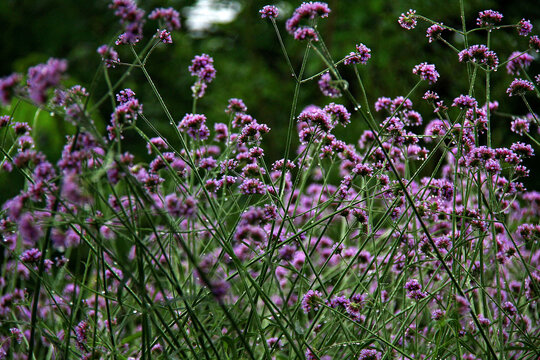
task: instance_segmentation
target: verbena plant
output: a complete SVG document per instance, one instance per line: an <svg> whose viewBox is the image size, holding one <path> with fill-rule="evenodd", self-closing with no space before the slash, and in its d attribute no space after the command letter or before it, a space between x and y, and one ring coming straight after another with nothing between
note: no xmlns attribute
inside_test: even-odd
<svg viewBox="0 0 540 360"><path fill-rule="evenodd" d="M289 119L283 159L267 162L261 140L271 129L250 116L242 99L230 99L222 121L208 127L206 117L196 109L217 73L210 55L195 56L189 70L194 77L193 106L185 115L171 113L146 67L155 47L172 43L171 32L180 28L179 14L173 8L152 10L147 20L159 23L160 30L145 45L141 43L146 15L132 0L113 0L111 7L124 28L115 45L129 50L130 59L121 61L113 44L98 47L103 60L98 80L107 83L107 94L95 94L79 85L67 89L60 86L68 63L57 58L29 69L26 77L16 74L0 79L0 97L9 115L0 117L2 169L25 177L19 194L5 203L1 211L0 359L292 359L538 359L540 355L538 298L540 285L540 193L526 190L519 179L531 175L522 162L538 149L538 118L526 98L539 95L538 76L533 80L526 71L540 47L539 37L531 36L503 62L490 48L491 37L504 30L528 37L533 25L523 18L517 25L503 25L501 13L490 10L479 12L476 28L466 30L463 10L461 30L437 23L410 10L398 19L402 28L413 29L419 20L429 23L428 42L441 41L449 47L449 61L467 69L470 87L450 101L427 89L441 77L433 64L419 63L411 72L418 82L396 99L381 97L373 104L361 76L372 54L364 43L336 62L316 24L331 13L326 3L303 3L286 22L286 31L306 45L302 64L292 64L277 26L278 8L268 5L259 12L274 29L295 84ZM16 119L19 103L28 102L75 125L59 160L51 163L35 145L31 126ZM141 71L150 87L170 126L166 133L160 133L131 89L123 89L122 83L135 71ZM526 139L505 149L492 142L490 122L511 116L508 127ZM342 98L342 103L311 105L302 110L297 98L302 87L318 86L327 97ZM145 164L123 149L123 133L136 134L155 159ZM352 121L364 123L367 128L355 144L347 144L332 133L335 127L345 127ZM503 70L520 77L510 83L506 94L490 94L492 72ZM498 104L511 96L521 97L525 115L513 116L498 112ZM92 119L107 101L114 107L106 133L100 133ZM423 99L432 104L434 112L422 115L414 110L410 96L425 91ZM341 73L346 66L352 68L361 91L352 94ZM306 64L313 58L326 64L318 74L306 74ZM469 38L473 32L485 35L485 44L471 44ZM108 72L125 69L119 81L112 83ZM466 48L460 50L447 39L461 37Z"/></svg>

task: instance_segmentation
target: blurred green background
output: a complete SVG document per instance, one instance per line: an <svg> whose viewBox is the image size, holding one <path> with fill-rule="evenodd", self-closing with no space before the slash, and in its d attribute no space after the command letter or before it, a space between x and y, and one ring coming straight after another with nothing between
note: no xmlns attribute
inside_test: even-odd
<svg viewBox="0 0 540 360"><path fill-rule="evenodd" d="M255 118L271 127L272 131L265 141L266 152L272 160L282 157L294 84L271 25L259 17L258 11L268 1L152 1L137 2L148 13L155 7L174 7L182 14L182 29L173 34L174 45L158 47L148 62L148 70L175 118L179 121L191 108L192 100L190 88L194 80L186 69L195 54L207 53L214 57L217 76L198 105L197 112L206 114L210 122L227 122L223 111L230 97L242 98ZM332 12L328 19L320 21L320 31L336 61L353 50L356 43L363 43L372 49L372 58L367 65L360 68L371 103L381 96L393 97L406 94L418 79L410 72L414 65L424 61L435 64L442 77L432 88L448 101L467 91L466 65L458 63L457 54L440 42L429 44L425 35L428 24L421 21L412 32L399 28L397 17L410 8L416 9L417 13L450 26L461 28L459 1L405 0L390 1L370 0L328 0ZM1 43L0 78L16 71L26 74L26 69L51 57L69 59L67 86L79 83L89 88L101 62L96 50L99 45L113 42L121 28L109 5L110 0L75 1L69 0L0 0ZM38 146L54 160L60 155L65 135L73 130L60 119L42 112L36 115L36 109L26 104L17 113L17 120L35 123ZM468 28L474 27L478 11L492 9L503 12L505 24L514 24L524 17L534 23L533 34L540 34L540 8L535 1L494 1L464 0ZM131 75L122 87L131 87L143 103L146 114L164 134L172 134L164 115L141 72L133 70ZM492 76L492 98L501 102L500 112L524 115L527 111L520 99L506 97L505 90L513 78L502 69ZM514 28L494 33L492 47L504 62L513 51L527 49L528 38L518 36ZM296 42L284 31L284 22L301 1L277 1L282 12L278 22L293 64L298 70L305 44ZM297 112L310 103L323 106L333 101L352 107L346 98L335 100L322 96L315 81L302 87ZM494 116L492 120L494 145L507 146L520 137L510 133L510 118ZM213 24L204 30L193 30L193 22L201 8L206 9L198 19L209 20L214 14L209 10L222 9L221 17L235 13L230 22ZM353 144L365 128L357 115L347 129L339 129L336 134ZM1 200L18 192L16 175L0 174ZM432 118L432 109L420 99L428 85L424 84L412 97L416 109L422 113L425 123ZM146 150L133 132L127 132L126 148L145 158ZM108 100L92 116L104 128L112 110ZM313 55L306 72L314 75L324 67ZM93 101L107 90L102 76L97 79ZM359 94L352 71L342 68L354 94ZM461 39L445 31L443 36L458 48L464 48ZM157 23L148 20L145 27L145 43L157 27ZM132 62L133 58L127 48L117 47L122 61ZM476 32L470 43L485 43L486 32ZM121 76L126 68L118 67L110 71L113 82ZM540 72L540 67L536 60L528 72L533 76ZM531 160L526 164L534 171L540 171L538 161ZM529 189L540 187L534 180L529 179L526 184ZM534 110L540 105L534 96L528 96ZM483 92L483 75L476 90Z"/></svg>

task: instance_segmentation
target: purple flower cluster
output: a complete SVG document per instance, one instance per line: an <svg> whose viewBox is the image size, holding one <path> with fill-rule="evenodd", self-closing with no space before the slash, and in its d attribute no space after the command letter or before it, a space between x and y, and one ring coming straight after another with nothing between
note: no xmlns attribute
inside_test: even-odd
<svg viewBox="0 0 540 360"><path fill-rule="evenodd" d="M530 91L534 91L534 84L530 81L517 78L516 77L511 83L507 89L506 92L509 96L521 96L525 94L526 92Z"/></svg>
<svg viewBox="0 0 540 360"><path fill-rule="evenodd" d="M458 53L458 57L460 62L464 62L471 61L480 64L486 65L488 69L496 71L499 63L499 59L495 52L492 51L484 45L473 45L468 48L463 50Z"/></svg>
<svg viewBox="0 0 540 360"><path fill-rule="evenodd" d="M529 40L529 44L530 48L537 52L540 52L540 37L537 35L533 35L535 36L531 36Z"/></svg>
<svg viewBox="0 0 540 360"><path fill-rule="evenodd" d="M532 30L533 26L529 20L523 19L521 19L517 26L518 30L518 34L521 36L527 36Z"/></svg>
<svg viewBox="0 0 540 360"><path fill-rule="evenodd" d="M425 293L421 291L422 287L418 281L419 280L413 279L408 281L407 281L404 287L407 292L407 297L411 298L412 299L419 300L424 298L428 295Z"/></svg>
<svg viewBox="0 0 540 360"><path fill-rule="evenodd" d="M102 60L108 68L112 67L114 68L116 64L120 61L118 54L113 48L107 45L101 45L97 50L98 54L100 54L102 58Z"/></svg>
<svg viewBox="0 0 540 360"><path fill-rule="evenodd" d="M201 114L186 114L179 124L178 129L186 132L189 136L195 140L205 140L209 138L210 132L206 124L206 116Z"/></svg>
<svg viewBox="0 0 540 360"><path fill-rule="evenodd" d="M192 61L192 65L188 68L192 76L199 78L196 82L192 87L193 96L196 98L200 98L204 96L207 85L212 82L216 75L216 70L213 65L214 59L206 54L196 55Z"/></svg>
<svg viewBox="0 0 540 360"><path fill-rule="evenodd" d="M278 17L279 13L279 11L277 7L272 5L266 5L259 11L261 18L265 18L274 19Z"/></svg>
<svg viewBox="0 0 540 360"><path fill-rule="evenodd" d="M30 68L29 67L27 80L29 97L37 104L44 104L47 99L47 90L55 87L59 85L62 76L67 69L67 61L65 60L50 58L46 63L40 64Z"/></svg>
<svg viewBox="0 0 540 360"><path fill-rule="evenodd" d="M167 30L171 31L180 29L181 25L179 12L170 7L168 8L156 8L149 14L148 18L152 20L157 20L161 21Z"/></svg>
<svg viewBox="0 0 540 360"><path fill-rule="evenodd" d="M337 98L342 96L341 90L336 86L332 80L331 76L329 72L325 72L325 73L321 75L321 77L318 82L319 87L323 95L333 98Z"/></svg>
<svg viewBox="0 0 540 360"><path fill-rule="evenodd" d="M381 358L381 353L374 349L364 349L360 351L360 354L358 360L380 360Z"/></svg>
<svg viewBox="0 0 540 360"><path fill-rule="evenodd" d="M311 312L312 311L318 311L320 308L322 304L322 293L316 290L309 290L304 296L302 300L302 307L304 311L306 314Z"/></svg>
<svg viewBox="0 0 540 360"><path fill-rule="evenodd" d="M346 57L344 61L345 66L346 65L361 64L365 65L370 58L371 58L371 53L370 55L371 50L366 46L363 44L357 44L356 47L356 52L352 52L348 55Z"/></svg>
<svg viewBox="0 0 540 360"><path fill-rule="evenodd" d="M15 89L17 85L18 85L22 78L21 74L14 73L6 77L0 78L0 103L4 105L8 105L13 97L15 93Z"/></svg>
<svg viewBox="0 0 540 360"><path fill-rule="evenodd" d="M115 16L120 17L120 22L124 29L124 33L121 34L116 41L116 45L125 44L136 44L143 37L143 28L145 21L144 17L145 15L145 11L139 8L133 0L113 0L109 7L115 10Z"/></svg>
<svg viewBox="0 0 540 360"><path fill-rule="evenodd" d="M422 80L426 80L431 84L435 83L439 77L439 73L435 70L435 65L431 64L428 64L425 62L422 63L414 66L413 71L412 69L413 74L419 75Z"/></svg>
<svg viewBox="0 0 540 360"><path fill-rule="evenodd" d="M407 30L411 30L415 28L417 24L416 15L416 10L410 9L407 13L403 13L399 16L398 21L399 25L403 28Z"/></svg>
<svg viewBox="0 0 540 360"><path fill-rule="evenodd" d="M430 43L438 39L441 35L444 30L444 29L441 25L443 24L434 24L428 28L426 32L426 36L428 39L429 43Z"/></svg>
<svg viewBox="0 0 540 360"><path fill-rule="evenodd" d="M116 95L116 99L119 103L115 110L111 116L111 121L113 125L129 123L134 122L137 118L138 114L142 112L142 103L141 105L136 97L135 99L135 93L131 89L127 88L122 90Z"/></svg>
<svg viewBox="0 0 540 360"><path fill-rule="evenodd" d="M532 56L527 53L523 53L518 51L516 51L509 56L508 61L506 67L508 74L515 75L520 75L520 70L528 68L534 59Z"/></svg>
<svg viewBox="0 0 540 360"><path fill-rule="evenodd" d="M167 44L172 44L173 41L172 40L171 34L168 30L164 29L163 30L157 29L156 39L157 37L162 43Z"/></svg>
<svg viewBox="0 0 540 360"><path fill-rule="evenodd" d="M479 14L477 20L477 25L481 27L485 27L492 26L502 21L503 15L499 12L492 10L486 10L479 12Z"/></svg>
<svg viewBox="0 0 540 360"><path fill-rule="evenodd" d="M328 16L331 11L326 3L320 2L304 2L295 10L293 14L286 22L286 30L297 40L307 40L318 41L318 37L315 29L310 26L304 26L300 25L302 20L312 20L317 17L324 18Z"/></svg>

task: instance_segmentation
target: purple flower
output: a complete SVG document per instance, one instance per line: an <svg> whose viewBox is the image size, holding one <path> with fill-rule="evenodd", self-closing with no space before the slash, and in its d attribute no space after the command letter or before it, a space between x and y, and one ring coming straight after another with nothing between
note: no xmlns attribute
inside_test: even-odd
<svg viewBox="0 0 540 360"><path fill-rule="evenodd" d="M363 44L357 44L356 47L357 52L351 52L345 59L344 64L346 65L359 64L363 64L363 65L367 64L367 62L371 57L371 53L370 55L371 50L366 46Z"/></svg>
<svg viewBox="0 0 540 360"><path fill-rule="evenodd" d="M426 36L428 39L429 43L430 43L436 40L440 37L442 32L444 29L441 25L437 24L434 24L427 29Z"/></svg>
<svg viewBox="0 0 540 360"><path fill-rule="evenodd" d="M409 30L414 29L417 24L416 15L415 16L416 10L409 9L408 13L403 13L399 16L398 21L399 25L403 28L407 30Z"/></svg>
<svg viewBox="0 0 540 360"><path fill-rule="evenodd" d="M31 263L35 264L38 263L41 258L42 254L37 248L33 248L23 252L20 257L20 260L24 263Z"/></svg>
<svg viewBox="0 0 540 360"><path fill-rule="evenodd" d="M19 345L22 341L24 336L21 330L17 328L9 328L10 332L15 339L15 340Z"/></svg>
<svg viewBox="0 0 540 360"><path fill-rule="evenodd" d="M248 195L253 194L257 194L264 195L266 192L266 187L263 182L257 179L251 178L247 179L245 179L239 187L242 193L243 194Z"/></svg>
<svg viewBox="0 0 540 360"><path fill-rule="evenodd" d="M154 20L162 20L165 26L169 31L176 30L180 29L181 25L179 12L171 7L167 8L156 8L149 14L148 18Z"/></svg>
<svg viewBox="0 0 540 360"><path fill-rule="evenodd" d="M297 29L294 33L294 38L301 41L306 40L311 40L315 42L319 41L316 31L311 27L304 26L306 27L301 27Z"/></svg>
<svg viewBox="0 0 540 360"><path fill-rule="evenodd" d="M479 12L479 14L477 20L477 25L481 27L493 26L495 23L499 23L502 21L503 15L499 12L492 10L486 10Z"/></svg>
<svg viewBox="0 0 540 360"><path fill-rule="evenodd" d="M324 110L320 109L309 109L301 112L297 119L297 120L319 128L326 132L330 131L333 127L331 120L328 114Z"/></svg>
<svg viewBox="0 0 540 360"><path fill-rule="evenodd" d="M431 64L428 64L425 62L422 63L417 65L412 70L413 74L415 74L419 75L422 80L428 80L429 83L432 84L436 82L439 76L439 73L435 70L435 65Z"/></svg>
<svg viewBox="0 0 540 360"><path fill-rule="evenodd" d="M534 84L530 81L517 78L512 81L512 82L506 91L506 93L510 96L518 95L520 96L524 95L527 91L533 91L534 89Z"/></svg>
<svg viewBox="0 0 540 360"><path fill-rule="evenodd" d="M242 99L232 98L228 100L228 105L226 110L225 111L227 114L244 113L247 111L247 107L244 103Z"/></svg>
<svg viewBox="0 0 540 360"><path fill-rule="evenodd" d="M196 216L197 206L197 200L192 197L188 197L184 199L180 199L175 193L171 193L165 197L165 208L172 216L177 217L186 217L193 218Z"/></svg>
<svg viewBox="0 0 540 360"><path fill-rule="evenodd" d="M86 345L89 328L89 324L85 321L81 321L75 328L76 340L79 347L79 348L84 349L84 345L85 343Z"/></svg>
<svg viewBox="0 0 540 360"><path fill-rule="evenodd" d="M340 124L345 127L346 125L350 123L350 117L351 115L343 105L332 103L328 104L330 105L325 106L323 110L329 115L330 115L335 124L339 123Z"/></svg>
<svg viewBox="0 0 540 360"><path fill-rule="evenodd" d="M97 52L101 55L102 59L107 67L110 68L110 67L114 68L116 64L120 61L118 54L112 47L105 45L101 45L97 50Z"/></svg>
<svg viewBox="0 0 540 360"><path fill-rule="evenodd" d="M312 311L317 311L319 310L322 303L322 295L319 291L309 290L304 296L301 303L302 303L302 307L304 311L306 314Z"/></svg>
<svg viewBox="0 0 540 360"><path fill-rule="evenodd" d="M125 44L136 44L142 37L145 11L137 7L136 3L132 0L113 0L112 4L109 5L110 8L115 9L115 16L119 17L124 29L124 33L120 35L116 41L116 45Z"/></svg>
<svg viewBox="0 0 540 360"><path fill-rule="evenodd" d="M283 347L283 343L278 339L280 338L274 337L267 339L267 343L268 347L272 350L276 349L280 349Z"/></svg>
<svg viewBox="0 0 540 360"><path fill-rule="evenodd" d="M42 235L42 231L40 226L36 224L33 216L29 213L24 213L20 218L18 222L19 228L19 232L23 240L24 241L29 244L35 244L39 239Z"/></svg>
<svg viewBox="0 0 540 360"><path fill-rule="evenodd" d="M48 89L59 85L62 75L67 69L67 61L65 60L51 58L45 63L29 68L27 82L29 95L32 100L38 104L44 104L46 101L46 93Z"/></svg>
<svg viewBox="0 0 540 360"><path fill-rule="evenodd" d="M519 75L521 68L525 69L531 64L534 59L532 56L526 53L522 53L517 51L511 54L507 63L506 67L508 74Z"/></svg>
<svg viewBox="0 0 540 360"><path fill-rule="evenodd" d="M287 20L286 25L286 29L292 36L298 30L300 23L303 19L314 19L315 17L326 18L331 11L326 3L320 2L304 2L296 9L291 17Z"/></svg>
<svg viewBox="0 0 540 360"><path fill-rule="evenodd" d="M452 105L453 106L457 106L461 108L461 109L466 108L476 108L478 105L477 100L472 97L468 95L460 95L460 96L454 99Z"/></svg>
<svg viewBox="0 0 540 360"><path fill-rule="evenodd" d="M522 136L529 132L530 122L527 118L515 118L511 123L511 131L518 134Z"/></svg>
<svg viewBox="0 0 540 360"><path fill-rule="evenodd" d="M499 63L499 60L495 52L492 51L484 45L473 45L468 48L461 51L458 54L459 61L462 62L472 61L479 64L484 64L491 70L496 70Z"/></svg>
<svg viewBox="0 0 540 360"><path fill-rule="evenodd" d="M192 76L196 76L203 82L208 84L212 82L216 75L216 71L213 65L214 59L206 54L202 54L194 57L192 61L192 65L188 68Z"/></svg>
<svg viewBox="0 0 540 360"><path fill-rule="evenodd" d="M207 140L210 134L208 127L205 125L206 121L206 116L202 114L186 114L179 124L178 127L179 130L187 132L189 136L196 140Z"/></svg>
<svg viewBox="0 0 540 360"><path fill-rule="evenodd" d="M530 48L538 52L540 51L540 40L539 36L535 35L530 37L529 44Z"/></svg>
<svg viewBox="0 0 540 360"><path fill-rule="evenodd" d="M118 93L116 96L118 102L120 103L115 109L111 116L111 121L113 128L118 126L124 123L130 123L136 120L139 113L142 113L142 104L134 97L135 93L131 89L127 88Z"/></svg>
<svg viewBox="0 0 540 360"><path fill-rule="evenodd" d="M518 34L521 36L527 36L532 30L533 26L529 20L523 19L518 23Z"/></svg>
<svg viewBox="0 0 540 360"><path fill-rule="evenodd" d="M4 116L0 116L0 129L1 129L5 127L10 123L12 119L11 116L7 115L2 115Z"/></svg>
<svg viewBox="0 0 540 360"><path fill-rule="evenodd" d="M437 309L432 312L431 317L433 320L437 321L443 318L446 314L445 310Z"/></svg>
<svg viewBox="0 0 540 360"><path fill-rule="evenodd" d="M427 294L421 291L422 287L420 283L415 279L414 279L407 281L404 287L407 292L407 296L412 299L419 300L426 297L428 295Z"/></svg>
<svg viewBox="0 0 540 360"><path fill-rule="evenodd" d="M164 30L157 29L157 32L156 37L160 39L160 41L164 43L165 44L172 44L172 39L171 35L169 31L164 29Z"/></svg>
<svg viewBox="0 0 540 360"><path fill-rule="evenodd" d="M325 72L321 77L318 83L320 89L323 94L324 95L333 98L341 97L342 96L341 92L339 88L332 84L332 80L330 75L329 72Z"/></svg>
<svg viewBox="0 0 540 360"><path fill-rule="evenodd" d="M0 78L0 101L3 105L7 105L10 103L13 96L15 92L15 88L21 80L22 76L18 73L14 73L6 77Z"/></svg>
<svg viewBox="0 0 540 360"><path fill-rule="evenodd" d="M377 351L374 349L364 349L360 351L360 355L358 359L359 360L380 360L381 358L381 353Z"/></svg>
<svg viewBox="0 0 540 360"><path fill-rule="evenodd" d="M277 7L272 5L267 5L263 7L259 12L261 14L261 18L265 18L274 19L278 17L279 13L279 11Z"/></svg>

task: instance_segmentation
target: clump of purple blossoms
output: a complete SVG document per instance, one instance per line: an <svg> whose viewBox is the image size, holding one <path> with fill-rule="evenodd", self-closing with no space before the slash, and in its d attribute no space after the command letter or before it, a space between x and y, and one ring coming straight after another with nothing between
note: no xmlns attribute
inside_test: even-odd
<svg viewBox="0 0 540 360"><path fill-rule="evenodd" d="M209 138L210 132L206 124L206 116L202 114L186 114L179 124L178 127L179 130L184 131L192 138L196 140L205 140Z"/></svg>
<svg viewBox="0 0 540 360"><path fill-rule="evenodd" d="M22 76L18 73L14 73L6 77L0 78L0 102L4 105L8 105L11 101L12 97L13 97L15 92L15 88L21 80Z"/></svg>
<svg viewBox="0 0 540 360"><path fill-rule="evenodd" d="M540 52L540 37L537 35L533 35L535 36L531 36L529 40L529 44L530 48L537 52Z"/></svg>
<svg viewBox="0 0 540 360"><path fill-rule="evenodd" d="M457 106L461 108L461 109L466 108L472 109L477 108L478 104L477 100L472 97L468 95L460 95L460 96L454 99L452 105L453 106Z"/></svg>
<svg viewBox="0 0 540 360"><path fill-rule="evenodd" d="M512 81L512 82L507 89L506 92L509 96L516 96L514 95L520 96L525 94L526 92L535 90L534 89L534 84L531 82L527 80L517 78Z"/></svg>
<svg viewBox="0 0 540 360"><path fill-rule="evenodd" d="M112 115L112 121L113 125L121 124L126 123L130 123L136 120L138 116L138 114L142 112L142 103L141 105L136 97L135 99L135 93L131 89L127 88L128 89L121 90L116 96L116 98L119 103Z"/></svg>
<svg viewBox="0 0 540 360"><path fill-rule="evenodd" d="M164 29L163 30L157 29L156 39L157 37L162 43L167 44L172 44L173 41L172 40L171 34L168 30Z"/></svg>
<svg viewBox="0 0 540 360"><path fill-rule="evenodd" d="M435 66L434 64L427 64L427 62L423 62L423 63L417 65L412 69L413 74L419 75L422 80L426 80L431 84L435 83L439 77L440 76L438 72L436 71Z"/></svg>
<svg viewBox="0 0 540 360"><path fill-rule="evenodd" d="M484 45L473 45L468 48L463 50L458 53L458 57L460 62L464 62L471 61L479 64L483 64L487 66L491 70L496 70L498 66L499 62L498 56L492 51Z"/></svg>
<svg viewBox="0 0 540 360"><path fill-rule="evenodd" d="M415 28L417 24L416 15L416 10L410 9L407 13L403 13L399 16L398 21L399 25L403 28L407 30L410 30Z"/></svg>
<svg viewBox="0 0 540 360"><path fill-rule="evenodd" d="M110 68L110 67L114 68L116 64L120 61L118 54L113 48L107 45L101 45L97 50L97 52L101 55L102 59L107 67Z"/></svg>
<svg viewBox="0 0 540 360"><path fill-rule="evenodd" d="M309 290L304 296L302 300L302 306L304 313L308 313L312 311L318 311L320 308L322 304L322 293L318 291L314 290Z"/></svg>
<svg viewBox="0 0 540 360"><path fill-rule="evenodd" d="M529 20L523 19L518 23L517 30L518 28L518 34L521 36L527 36L532 30L533 26Z"/></svg>
<svg viewBox="0 0 540 360"><path fill-rule="evenodd" d="M359 64L363 64L363 65L367 64L367 62L371 57L371 53L370 55L371 49L368 48L368 47L361 43L356 45L356 52L352 52L345 58L344 63L346 65Z"/></svg>
<svg viewBox="0 0 540 360"><path fill-rule="evenodd" d="M67 69L67 61L62 59L50 58L46 63L37 65L33 67L29 68L27 81L29 97L37 104L44 104L47 99L47 90L54 87L58 86L62 76Z"/></svg>
<svg viewBox="0 0 540 360"><path fill-rule="evenodd" d="M300 27L295 31L294 36L295 40L301 40L299 41L310 40L316 42L320 41L319 40L319 39L316 32L314 28L308 27Z"/></svg>
<svg viewBox="0 0 540 360"><path fill-rule="evenodd" d="M428 37L428 39L429 43L430 43L438 39L441 35L444 30L444 29L441 25L443 24L434 24L427 29L426 33L426 37Z"/></svg>
<svg viewBox="0 0 540 360"><path fill-rule="evenodd" d="M374 349L364 349L360 351L360 354L358 360L380 360L381 358L381 353L377 351Z"/></svg>
<svg viewBox="0 0 540 360"><path fill-rule="evenodd" d="M527 118L517 118L511 121L511 131L518 134L522 136L525 134L529 132L530 122Z"/></svg>
<svg viewBox="0 0 540 360"><path fill-rule="evenodd" d="M477 20L477 25L481 27L493 26L494 25L501 22L503 17L503 15L499 12L492 10L486 10L479 12L479 14Z"/></svg>
<svg viewBox="0 0 540 360"><path fill-rule="evenodd" d="M325 18L329 16L330 10L327 4L322 2L304 2L296 9L291 17L287 20L286 25L286 29L292 36L300 28L300 24L301 20L315 19L316 17Z"/></svg>
<svg viewBox="0 0 540 360"><path fill-rule="evenodd" d="M515 75L519 75L521 69L526 69L531 64L534 59L532 56L526 53L522 53L518 51L516 51L509 56L508 61L506 67L508 74Z"/></svg>
<svg viewBox="0 0 540 360"><path fill-rule="evenodd" d="M412 279L412 280L407 281L404 287L407 292L407 297L411 298L412 299L419 300L426 297L428 295L425 293L421 291L422 287L420 283L416 279Z"/></svg>
<svg viewBox="0 0 540 360"><path fill-rule="evenodd" d="M213 65L214 59L206 54L202 54L194 57L192 61L192 65L188 68L192 76L199 78L196 82L192 87L193 97L200 98L204 96L207 85L212 82L216 75L216 71Z"/></svg>
<svg viewBox="0 0 540 360"><path fill-rule="evenodd" d="M168 8L156 8L149 14L148 18L152 20L158 20L162 21L164 25L169 31L176 30L180 29L181 25L179 12L171 7Z"/></svg>
<svg viewBox="0 0 540 360"><path fill-rule="evenodd" d="M267 5L263 7L259 12L261 14L261 18L265 18L274 19L278 17L279 13L279 11L277 7L272 5Z"/></svg>
<svg viewBox="0 0 540 360"><path fill-rule="evenodd" d="M143 28L145 21L144 17L145 11L137 7L136 3L132 0L113 0L109 7L115 10L115 16L120 17L120 22L124 28L124 33L121 34L116 41L116 45L125 44L135 44L142 38L143 32Z"/></svg>
<svg viewBox="0 0 540 360"><path fill-rule="evenodd" d="M339 88L332 84L332 80L331 76L329 72L324 72L326 73L322 74L320 79L318 82L319 87L323 95L333 98L341 97L343 95L342 94Z"/></svg>

